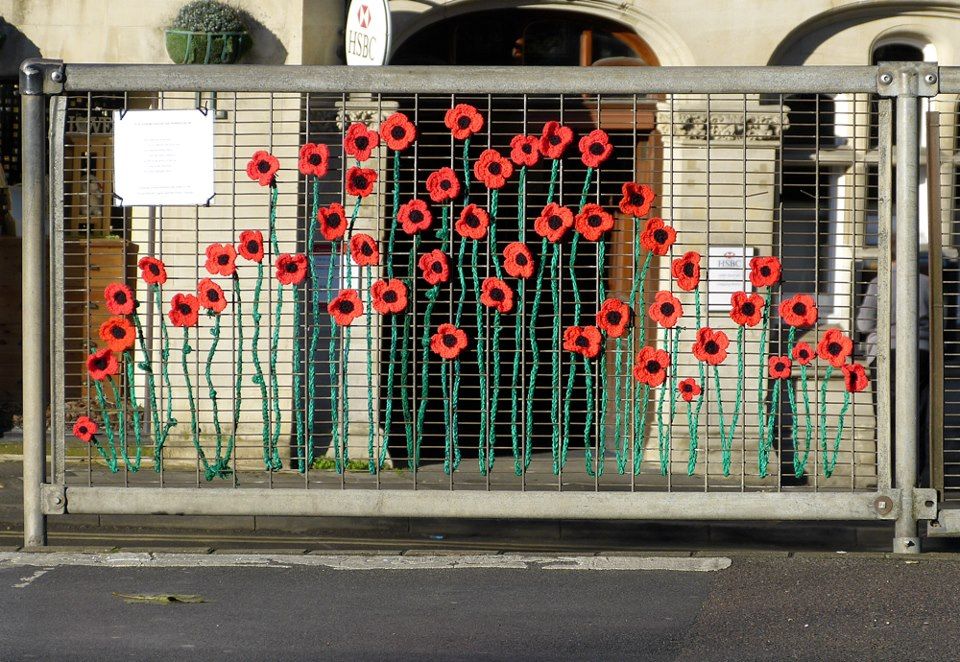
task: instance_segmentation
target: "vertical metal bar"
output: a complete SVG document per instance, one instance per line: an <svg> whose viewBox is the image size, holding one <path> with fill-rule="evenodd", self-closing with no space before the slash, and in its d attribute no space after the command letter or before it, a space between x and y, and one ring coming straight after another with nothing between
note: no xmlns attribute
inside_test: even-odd
<svg viewBox="0 0 960 662"><path fill-rule="evenodd" d="M66 117L66 97L57 96L52 99L50 120L51 126L50 142L51 156L51 184L50 203L52 228L50 234L50 329L52 337L50 361L51 365L51 472L54 484L63 484L65 480L65 366L64 296L64 252L63 248L64 206L64 133Z"/></svg>
<svg viewBox="0 0 960 662"><path fill-rule="evenodd" d="M892 100L880 99L878 106L878 257L877 276L878 282L877 313L877 329L881 330L877 336L876 371L877 378L873 388L877 389L876 399L877 403L877 471L878 489L890 488L892 484L890 451L892 447L890 421L891 395L889 387L879 389L879 385L890 385L890 303L891 299L890 242L892 218Z"/></svg>
<svg viewBox="0 0 960 662"><path fill-rule="evenodd" d="M930 378L929 401L929 460L931 486L942 493L944 484L943 426L944 418L944 396L943 295L942 244L942 220L940 174L941 170L940 147L940 117L938 111L928 111L927 116L927 164L929 287Z"/></svg>

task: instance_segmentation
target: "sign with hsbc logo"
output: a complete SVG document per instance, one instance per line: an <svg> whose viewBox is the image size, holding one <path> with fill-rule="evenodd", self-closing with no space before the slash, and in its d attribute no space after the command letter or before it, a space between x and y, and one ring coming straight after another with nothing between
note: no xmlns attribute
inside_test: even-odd
<svg viewBox="0 0 960 662"><path fill-rule="evenodd" d="M385 64L389 52L391 32L391 16L387 0L352 0L348 9L345 34L346 61L348 65L362 65L373 66Z"/></svg>

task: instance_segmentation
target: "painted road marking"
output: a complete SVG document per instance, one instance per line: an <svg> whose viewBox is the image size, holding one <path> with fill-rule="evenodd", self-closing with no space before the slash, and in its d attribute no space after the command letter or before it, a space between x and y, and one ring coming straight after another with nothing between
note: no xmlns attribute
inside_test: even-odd
<svg viewBox="0 0 960 662"><path fill-rule="evenodd" d="M54 569L51 567L45 567L34 572L32 575L20 578L20 583L14 584L13 588L21 589L26 588L36 580ZM47 563L42 564L45 566L51 565Z"/></svg>

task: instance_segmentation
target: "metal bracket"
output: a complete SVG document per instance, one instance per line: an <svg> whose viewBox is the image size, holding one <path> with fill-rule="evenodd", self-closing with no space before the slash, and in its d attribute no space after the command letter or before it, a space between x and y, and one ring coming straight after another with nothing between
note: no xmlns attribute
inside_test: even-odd
<svg viewBox="0 0 960 662"><path fill-rule="evenodd" d="M937 519L938 512L938 494L935 489L925 488L915 488L913 491L914 496L913 503L914 517L918 520L933 520Z"/></svg>
<svg viewBox="0 0 960 662"><path fill-rule="evenodd" d="M41 502L44 514L51 515L61 515L66 513L66 498L64 485L48 484L42 485L41 496Z"/></svg>
<svg viewBox="0 0 960 662"><path fill-rule="evenodd" d="M64 90L65 72L63 61L51 59L33 58L24 61L20 67L20 76L19 89L21 95L61 94Z"/></svg>
<svg viewBox="0 0 960 662"><path fill-rule="evenodd" d="M933 97L939 93L939 68L936 63L916 62L883 62L878 65L877 84L877 94L882 97L914 96L919 97Z"/></svg>

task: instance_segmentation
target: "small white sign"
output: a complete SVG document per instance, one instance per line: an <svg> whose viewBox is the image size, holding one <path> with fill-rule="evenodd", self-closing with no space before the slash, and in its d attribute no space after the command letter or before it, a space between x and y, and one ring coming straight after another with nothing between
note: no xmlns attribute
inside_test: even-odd
<svg viewBox="0 0 960 662"><path fill-rule="evenodd" d="M709 287L708 310L729 310L731 295L738 291L750 291L748 259L753 256L755 251L752 247L732 246L710 246L708 252L708 270L707 274Z"/></svg>
<svg viewBox="0 0 960 662"><path fill-rule="evenodd" d="M389 53L391 34L391 16L387 0L353 0L350 4L347 14L345 37L346 60L348 65L376 66L385 64Z"/></svg>
<svg viewBox="0 0 960 662"><path fill-rule="evenodd" d="M139 111L114 111L114 191L123 206L148 205L206 205L214 194L214 135L213 114L192 110L143 110Z"/></svg>

